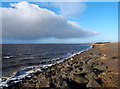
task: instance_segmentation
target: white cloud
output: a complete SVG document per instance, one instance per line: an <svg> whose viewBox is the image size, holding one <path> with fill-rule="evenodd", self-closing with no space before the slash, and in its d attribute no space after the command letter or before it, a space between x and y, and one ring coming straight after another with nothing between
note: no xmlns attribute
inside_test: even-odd
<svg viewBox="0 0 120 89"><path fill-rule="evenodd" d="M87 37L92 36L97 34L98 33L87 30L83 30L76 22L69 21L65 19L62 15L58 15L55 13L49 10L40 8L40 7L34 4L28 4L30 3L23 1L25 2L13 3L12 2L11 7L7 8L1 8L0 9L2 9L2 23L3 35L3 39L7 39L22 40L37 40L41 38L45 38L49 37L60 38L60 39L65 38L76 38ZM10 8L13 7L15 8Z"/></svg>
<svg viewBox="0 0 120 89"><path fill-rule="evenodd" d="M67 18L76 18L80 16L82 12L86 9L86 4L81 2L61 2L57 3L51 3L58 8L59 8L59 11L58 12Z"/></svg>

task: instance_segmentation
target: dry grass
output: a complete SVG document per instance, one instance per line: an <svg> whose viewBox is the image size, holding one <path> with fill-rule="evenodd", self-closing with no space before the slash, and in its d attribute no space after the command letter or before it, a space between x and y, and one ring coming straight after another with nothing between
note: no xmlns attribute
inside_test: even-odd
<svg viewBox="0 0 120 89"><path fill-rule="evenodd" d="M92 44L95 45L99 46L100 50L101 48L102 57L101 58L96 60L96 61L101 62L103 62L107 67L108 65L108 70L98 76L98 77L102 78L103 83L103 87L117 87L117 89L119 84L120 86L120 82L118 80L118 52L119 48L118 50L118 44L120 44L120 41L119 43L115 42L114 43L110 43L100 44ZM111 58L113 57L116 57L116 59Z"/></svg>

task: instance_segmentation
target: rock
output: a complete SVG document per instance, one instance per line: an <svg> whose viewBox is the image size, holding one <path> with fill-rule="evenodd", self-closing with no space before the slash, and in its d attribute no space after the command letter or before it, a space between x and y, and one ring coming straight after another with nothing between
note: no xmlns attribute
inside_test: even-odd
<svg viewBox="0 0 120 89"><path fill-rule="evenodd" d="M52 77L51 75L52 80L57 79L59 77L57 75L53 75Z"/></svg>
<svg viewBox="0 0 120 89"><path fill-rule="evenodd" d="M79 65L74 64L73 67L75 69L79 67Z"/></svg>
<svg viewBox="0 0 120 89"><path fill-rule="evenodd" d="M101 71L106 71L108 67L104 65L102 65L97 68L97 69Z"/></svg>
<svg viewBox="0 0 120 89"><path fill-rule="evenodd" d="M80 62L78 63L80 67L81 66L83 65L83 62Z"/></svg>
<svg viewBox="0 0 120 89"><path fill-rule="evenodd" d="M85 65L81 68L83 68L83 72L92 72L92 68L88 65Z"/></svg>
<svg viewBox="0 0 120 89"><path fill-rule="evenodd" d="M100 71L100 70L96 68L93 68L93 72L97 75L98 75L104 71Z"/></svg>
<svg viewBox="0 0 120 89"><path fill-rule="evenodd" d="M71 76L72 81L73 81L79 84L82 83L88 83L88 80L86 78L82 77L79 75L74 74L74 76Z"/></svg>
<svg viewBox="0 0 120 89"><path fill-rule="evenodd" d="M47 79L42 80L39 85L40 89L41 88L45 87L43 88L47 87L50 87L50 82L51 82L49 78L45 78Z"/></svg>
<svg viewBox="0 0 120 89"><path fill-rule="evenodd" d="M68 65L72 66L72 62L68 62Z"/></svg>
<svg viewBox="0 0 120 89"><path fill-rule="evenodd" d="M67 87L68 85L66 81L62 81L61 87Z"/></svg>
<svg viewBox="0 0 120 89"><path fill-rule="evenodd" d="M101 78L97 78L96 80L101 86L103 83Z"/></svg>
<svg viewBox="0 0 120 89"><path fill-rule="evenodd" d="M90 62L89 65L93 68L94 68L99 65L99 63L95 61L96 62Z"/></svg>
<svg viewBox="0 0 120 89"><path fill-rule="evenodd" d="M63 78L59 77L55 80L54 84L55 86L56 87L60 87L64 85L62 85L63 83Z"/></svg>
<svg viewBox="0 0 120 89"><path fill-rule="evenodd" d="M50 71L51 76L52 75L55 75L55 71Z"/></svg>
<svg viewBox="0 0 120 89"><path fill-rule="evenodd" d="M98 76L93 72L89 73L88 72L85 76L85 78L87 78L89 80L93 78L96 78Z"/></svg>
<svg viewBox="0 0 120 89"><path fill-rule="evenodd" d="M76 74L78 75L85 78L86 73L79 73L81 74Z"/></svg>
<svg viewBox="0 0 120 89"><path fill-rule="evenodd" d="M74 69L70 67L70 66L66 68L66 71L70 71Z"/></svg>
<svg viewBox="0 0 120 89"><path fill-rule="evenodd" d="M68 75L68 74L64 72L64 73L61 74L62 78L66 79Z"/></svg>
<svg viewBox="0 0 120 89"><path fill-rule="evenodd" d="M37 84L36 82L36 86L34 87L39 88L40 87L38 82Z"/></svg>
<svg viewBox="0 0 120 89"><path fill-rule="evenodd" d="M91 58L87 57L86 56L85 60L86 65Z"/></svg>
<svg viewBox="0 0 120 89"><path fill-rule="evenodd" d="M92 79L88 82L87 87L92 87L93 88L102 86L98 83L98 82L93 79Z"/></svg>
<svg viewBox="0 0 120 89"><path fill-rule="evenodd" d="M84 70L81 68L77 68L73 70L74 72L79 74Z"/></svg>

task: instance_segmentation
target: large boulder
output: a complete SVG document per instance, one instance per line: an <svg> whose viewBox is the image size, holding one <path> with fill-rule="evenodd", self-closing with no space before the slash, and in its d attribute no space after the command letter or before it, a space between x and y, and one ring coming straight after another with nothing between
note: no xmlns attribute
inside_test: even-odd
<svg viewBox="0 0 120 89"><path fill-rule="evenodd" d="M88 72L85 76L85 78L87 78L89 80L93 79L91 78L96 78L98 76L93 72L89 73Z"/></svg>
<svg viewBox="0 0 120 89"><path fill-rule="evenodd" d="M95 88L100 87L102 86L94 79L91 79L86 86L89 87Z"/></svg>
<svg viewBox="0 0 120 89"><path fill-rule="evenodd" d="M81 75L74 74L74 76L71 76L72 81L73 81L79 84L84 83L88 83L88 80L86 78L79 76Z"/></svg>

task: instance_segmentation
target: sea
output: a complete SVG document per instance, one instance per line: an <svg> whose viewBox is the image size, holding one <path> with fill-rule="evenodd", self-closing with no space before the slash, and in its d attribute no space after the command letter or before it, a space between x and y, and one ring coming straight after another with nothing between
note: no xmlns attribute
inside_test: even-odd
<svg viewBox="0 0 120 89"><path fill-rule="evenodd" d="M1 56L2 62L2 75L3 77L7 77L11 75L13 73L17 71L19 71L29 67L36 66L43 66L45 65L58 63L62 62L66 59L69 58L74 55L90 48L92 47L88 44L2 44L2 58Z"/></svg>

